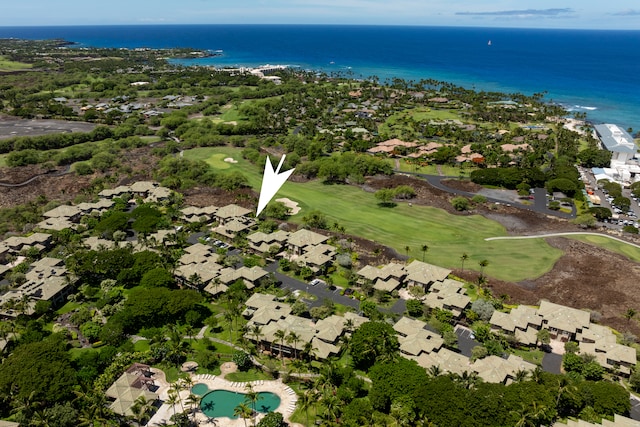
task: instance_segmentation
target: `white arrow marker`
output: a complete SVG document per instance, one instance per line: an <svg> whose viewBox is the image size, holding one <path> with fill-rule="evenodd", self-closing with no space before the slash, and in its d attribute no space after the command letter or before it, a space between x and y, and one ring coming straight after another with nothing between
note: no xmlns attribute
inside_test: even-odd
<svg viewBox="0 0 640 427"><path fill-rule="evenodd" d="M296 168L280 173L279 171L285 159L286 155L283 155L275 171L274 171L269 157L267 156L262 183L261 188L256 216L257 217L275 195L284 183L294 171Z"/></svg>

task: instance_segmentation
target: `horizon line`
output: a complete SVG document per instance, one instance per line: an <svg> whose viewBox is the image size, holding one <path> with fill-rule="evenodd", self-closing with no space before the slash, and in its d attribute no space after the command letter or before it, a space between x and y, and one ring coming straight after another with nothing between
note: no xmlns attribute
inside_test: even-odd
<svg viewBox="0 0 640 427"><path fill-rule="evenodd" d="M160 22L137 22L135 23L115 23L93 24L66 24L44 25L31 24L27 25L0 25L0 32L2 29L21 28L49 28L72 27L117 27L140 26L156 27L165 26L266 26L274 27L276 26L305 27L392 27L441 28L465 28L488 29L501 29L542 30L585 31L604 31L627 32L640 32L640 29L601 28L563 27L490 26L474 25L447 25L425 24L386 24L364 23L341 23L337 24L333 23L182 23Z"/></svg>

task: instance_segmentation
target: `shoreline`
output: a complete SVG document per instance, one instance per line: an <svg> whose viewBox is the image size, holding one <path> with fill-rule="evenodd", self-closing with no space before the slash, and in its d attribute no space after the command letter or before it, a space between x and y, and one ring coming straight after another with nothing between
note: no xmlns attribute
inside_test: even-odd
<svg viewBox="0 0 640 427"><path fill-rule="evenodd" d="M632 74L637 67L627 54L637 44L639 32L616 31L604 33L592 30L566 31L469 27L397 27L393 26L229 25L129 25L130 31L113 31L119 26L47 27L13 27L0 29L0 37L72 40L85 46L134 49L149 46L160 49L188 46L201 50L225 49L223 54L198 60L185 59L174 61L179 64L225 66L255 66L267 63L292 64L304 69L343 74L348 77L359 78L377 76L383 81L398 78L409 80L435 79L478 91L531 94L543 91L545 101L560 103L565 109L588 113L588 120L597 123L614 123L626 128L640 129L640 105L635 101L640 95L640 80ZM539 46L554 45L552 58L541 62ZM593 65L593 52L598 52L598 63L616 63L603 74L602 67ZM487 38L493 41L491 48L487 48Z"/></svg>

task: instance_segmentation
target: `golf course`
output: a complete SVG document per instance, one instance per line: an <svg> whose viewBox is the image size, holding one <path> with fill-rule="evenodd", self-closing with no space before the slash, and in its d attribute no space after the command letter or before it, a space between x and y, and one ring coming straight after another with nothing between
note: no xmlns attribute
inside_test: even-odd
<svg viewBox="0 0 640 427"><path fill-rule="evenodd" d="M561 255L561 251L550 246L542 239L484 241L486 237L507 236L506 231L502 225L478 215L461 216L449 214L443 210L426 206L410 206L406 203L401 203L394 208L380 208L373 194L351 185L326 185L318 181L303 183L286 182L276 197L287 197L299 203L302 212L290 218L292 222L300 223L305 214L313 210L318 210L328 217L330 224L336 222L345 227L347 233L360 236L394 248L403 255L409 246L409 256L421 260L423 255L421 247L426 244L429 248L425 255L425 261L449 268L460 268L460 256L465 252L469 257L465 262L465 268L480 270L479 262L483 260L489 261L485 271L489 276L508 281L517 281L539 277L550 270ZM183 157L192 160L203 160L220 173L238 171L244 174L254 190L259 191L262 177L262 168L252 164L241 157L241 149L229 147L210 147L186 150ZM235 159L237 163L223 162L228 157Z"/></svg>

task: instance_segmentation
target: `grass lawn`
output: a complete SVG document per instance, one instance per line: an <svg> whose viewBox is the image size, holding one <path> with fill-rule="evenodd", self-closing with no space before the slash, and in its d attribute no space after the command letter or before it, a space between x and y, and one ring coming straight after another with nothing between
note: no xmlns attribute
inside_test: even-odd
<svg viewBox="0 0 640 427"><path fill-rule="evenodd" d="M300 424L305 426L309 425L310 426L314 425L315 421L317 418L319 412L315 405L311 405L306 411L300 408L296 408L293 414L289 418L291 422ZM307 424L307 419L309 420L309 424Z"/></svg>
<svg viewBox="0 0 640 427"><path fill-rule="evenodd" d="M1 155L0 156L0 167L5 167L7 166L6 162L7 154L3 154Z"/></svg>
<svg viewBox="0 0 640 427"><path fill-rule="evenodd" d="M272 378L261 370L253 368L248 371L244 372L236 372L227 374L225 377L226 380L237 382L249 382L259 380L271 380Z"/></svg>
<svg viewBox="0 0 640 427"><path fill-rule="evenodd" d="M302 222L302 217L311 210L319 210L327 216L329 223L338 222L346 228L347 233L364 237L395 248L401 254L405 253L405 246L409 246L409 256L418 259L422 258L420 247L426 243L430 248L425 261L449 268L459 267L461 253L467 253L469 257L464 268L479 270L478 262L485 259L490 262L485 270L488 275L502 280L515 281L538 277L550 270L563 252L550 246L542 239L484 241L486 237L503 236L507 234L502 225L478 215L450 215L444 210L423 206L410 207L404 202L393 208L380 208L373 194L365 192L356 187L347 185L326 185L318 181L306 183L286 182L278 193L277 197L287 197L299 203L302 212L290 218L294 222ZM240 157L240 149L230 147L207 147L185 151L184 156L191 159L205 159L218 154L234 158L239 162L224 170L242 172L255 190L259 190L263 171Z"/></svg>
<svg viewBox="0 0 640 427"><path fill-rule="evenodd" d="M421 166L407 163L406 159L400 159L400 171L405 172L414 172L432 175L440 175L440 171L445 176L459 178L462 170L462 177L468 178L473 170L477 169L476 167L469 165L462 168L449 165L439 165L439 169L437 164L430 164L425 166Z"/></svg>
<svg viewBox="0 0 640 427"><path fill-rule="evenodd" d="M145 352L149 351L150 347L150 344L148 340L139 340L134 344L134 348L136 352Z"/></svg>
<svg viewBox="0 0 640 427"><path fill-rule="evenodd" d="M541 366L544 355L544 351L537 349L532 350L513 350L513 354L520 357L526 361L534 364L538 366Z"/></svg>
<svg viewBox="0 0 640 427"><path fill-rule="evenodd" d="M68 350L72 360L76 360L79 359L82 354L88 353L92 352L99 353L100 349L88 348L72 348Z"/></svg>
<svg viewBox="0 0 640 427"><path fill-rule="evenodd" d="M331 279L333 280L333 284L339 287L346 288L350 287L349 286L349 282L347 278L343 276L342 271L342 267L337 271L330 275Z"/></svg>
<svg viewBox="0 0 640 427"><path fill-rule="evenodd" d="M566 236L566 237L577 240L597 246L622 255L627 257L633 261L640 262L640 248L603 236L585 235L575 235L571 236Z"/></svg>
<svg viewBox="0 0 640 427"><path fill-rule="evenodd" d="M65 314L76 309L81 307L82 305L83 304L77 302L71 301L69 301L64 305L57 310L56 309L56 314L59 315Z"/></svg>
<svg viewBox="0 0 640 427"><path fill-rule="evenodd" d="M23 63L19 62L11 61L4 56L0 56L0 71L12 71L28 69L32 68L34 66L31 64Z"/></svg>

